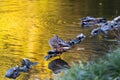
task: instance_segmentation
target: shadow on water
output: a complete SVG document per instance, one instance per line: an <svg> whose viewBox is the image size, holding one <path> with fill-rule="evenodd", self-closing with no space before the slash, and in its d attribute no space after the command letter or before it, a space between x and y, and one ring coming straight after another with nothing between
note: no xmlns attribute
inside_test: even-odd
<svg viewBox="0 0 120 80"><path fill-rule="evenodd" d="M48 79L48 80L52 78L52 71L48 69L48 64L51 65L55 63L53 62L59 61L64 63L59 65L62 65L67 64L71 65L71 62L78 62L78 60L85 62L92 59L96 57L98 57L109 51L113 45L116 45L116 42L112 42L104 41L101 36L98 36L93 38L87 37L84 41L77 45L67 52L63 53L62 58L63 59L67 61L67 63L62 60L58 60L54 57L52 62L52 60L46 61L44 59L44 55L45 57L47 51L51 49L48 44L48 40L55 34L57 34L64 40L68 41L73 38L77 35L83 32L86 36L90 35L90 32L93 28L82 29L79 23L80 21L79 19L86 16L102 17L106 17L107 19L111 19L116 16L120 15L120 10L119 6L120 2L119 0L91 0L93 1L87 0L35 0L19 0L21 1L15 0L6 0L4 1L0 1L0 59L1 57L0 66L0 76L1 80L8 80L2 75L4 75L6 70L14 66L19 63L21 59L26 58L39 62L39 64L33 67L30 71L30 72L23 74L19 77L16 79L21 80L44 80Z"/></svg>

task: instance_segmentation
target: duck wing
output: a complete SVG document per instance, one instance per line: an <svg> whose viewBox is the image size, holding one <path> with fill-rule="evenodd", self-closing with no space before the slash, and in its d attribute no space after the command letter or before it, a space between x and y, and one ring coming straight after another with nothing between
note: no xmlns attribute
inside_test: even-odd
<svg viewBox="0 0 120 80"><path fill-rule="evenodd" d="M53 47L53 49L65 46L69 46L67 43L56 35L48 41L49 44L52 49Z"/></svg>

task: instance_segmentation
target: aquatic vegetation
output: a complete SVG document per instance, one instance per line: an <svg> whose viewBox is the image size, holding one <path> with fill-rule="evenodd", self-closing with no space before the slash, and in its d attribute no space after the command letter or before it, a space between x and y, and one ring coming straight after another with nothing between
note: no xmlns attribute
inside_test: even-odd
<svg viewBox="0 0 120 80"><path fill-rule="evenodd" d="M120 61L119 63L120 55L120 48L117 48L119 49L113 51L109 53L105 56L94 61L90 61L85 64L84 65L81 61L79 62L81 63L77 64L74 63L72 67L71 68L71 69L64 71L64 73L63 74L53 78L55 78L55 80L116 80L120 79Z"/></svg>

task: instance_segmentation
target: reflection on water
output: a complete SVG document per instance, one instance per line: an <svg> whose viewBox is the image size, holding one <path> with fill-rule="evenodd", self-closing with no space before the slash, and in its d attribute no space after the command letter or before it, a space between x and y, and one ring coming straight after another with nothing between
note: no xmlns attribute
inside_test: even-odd
<svg viewBox="0 0 120 80"><path fill-rule="evenodd" d="M44 55L45 57L47 51L51 49L50 48L48 44L48 40L53 34L57 34L65 40L69 41L68 40L75 37L78 33L84 32L84 34L89 35L91 29L81 29L79 23L79 19L85 16L91 15L97 17L101 16L110 19L120 14L120 10L119 5L120 1L118 0L97 0L99 1L93 0L92 1L86 0L50 0L52 1L46 0L1 0L0 3L0 55L1 60L0 63L0 76L1 80L8 80L3 76L7 69L16 65L16 64L20 65L19 62L23 58L30 58L32 61L36 61L40 63L32 69L28 74L21 75L18 79L19 80L30 80L37 79L42 80L46 79L51 78L51 74L52 72L47 68L49 61L44 61ZM114 44L115 43L107 43L103 41L99 40L102 39L99 37L95 37L97 38L88 38L82 42L83 43L77 45L71 50L70 51L63 54L62 57L65 60L70 64L74 61L76 62L79 60L86 61L103 53L107 51L106 49L109 49L108 45L110 46ZM81 50L81 51L77 50L77 48L85 48L85 50Z"/></svg>

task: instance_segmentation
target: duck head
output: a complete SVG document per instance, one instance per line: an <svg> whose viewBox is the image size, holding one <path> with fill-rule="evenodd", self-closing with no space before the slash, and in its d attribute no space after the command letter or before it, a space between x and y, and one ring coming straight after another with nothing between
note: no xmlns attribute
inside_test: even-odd
<svg viewBox="0 0 120 80"><path fill-rule="evenodd" d="M91 31L91 35L94 36L101 34L102 30L101 32L101 28L96 28Z"/></svg>

